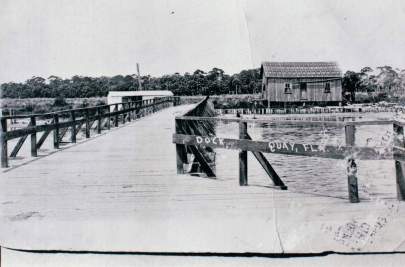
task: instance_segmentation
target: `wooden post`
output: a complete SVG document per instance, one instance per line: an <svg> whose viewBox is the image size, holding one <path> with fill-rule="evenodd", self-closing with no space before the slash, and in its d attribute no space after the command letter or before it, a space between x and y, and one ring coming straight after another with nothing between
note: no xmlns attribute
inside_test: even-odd
<svg viewBox="0 0 405 267"><path fill-rule="evenodd" d="M139 119L140 117L140 107L139 109L140 105L138 101L135 106L136 119Z"/></svg>
<svg viewBox="0 0 405 267"><path fill-rule="evenodd" d="M85 112L85 136L86 138L90 138L90 124L89 113L89 109L86 109Z"/></svg>
<svg viewBox="0 0 405 267"><path fill-rule="evenodd" d="M135 120L136 119L135 106L136 104L133 102L131 102L131 110L132 120Z"/></svg>
<svg viewBox="0 0 405 267"><path fill-rule="evenodd" d="M124 103L122 103L122 113L123 111L122 116L122 123L125 124L126 122L126 104Z"/></svg>
<svg viewBox="0 0 405 267"><path fill-rule="evenodd" d="M247 186L248 184L248 162L247 151L243 150L239 151L239 185L242 186ZM246 139L247 137L247 122L241 122L243 121L239 122L239 139Z"/></svg>
<svg viewBox="0 0 405 267"><path fill-rule="evenodd" d="M357 165L355 161L352 157L348 159L347 166L348 187L349 199L351 203L356 203L360 202L359 197L358 191L357 170ZM346 125L345 128L345 136L346 146L352 146L352 148L355 144L355 126L353 125Z"/></svg>
<svg viewBox="0 0 405 267"><path fill-rule="evenodd" d="M397 196L398 200L404 201L405 199L405 177L404 173L405 167L405 163L403 160L394 158L395 160L396 178ZM398 147L403 148L405 147L404 130L402 125L396 124L394 123L393 127L394 133L394 146Z"/></svg>
<svg viewBox="0 0 405 267"><path fill-rule="evenodd" d="M102 129L102 123L101 108L99 107L97 107L97 133L100 134L102 130L101 127Z"/></svg>
<svg viewBox="0 0 405 267"><path fill-rule="evenodd" d="M108 106L107 121L107 129L110 130L111 128L111 117L110 112L111 114L111 110L110 106Z"/></svg>
<svg viewBox="0 0 405 267"><path fill-rule="evenodd" d="M5 118L1 118L1 130L0 134L1 148L1 166L2 168L6 168L9 166L8 163L8 146L6 136L5 136L7 132L7 119Z"/></svg>
<svg viewBox="0 0 405 267"><path fill-rule="evenodd" d="M33 133L31 133L31 156L33 157L37 157L37 133L35 132ZM36 125L36 120L35 116L31 116L30 119L31 127L35 127Z"/></svg>
<svg viewBox="0 0 405 267"><path fill-rule="evenodd" d="M132 107L131 102L127 103L127 113L128 121L131 122L131 121L132 117L131 119L132 113L131 109Z"/></svg>
<svg viewBox="0 0 405 267"><path fill-rule="evenodd" d="M72 124L71 129L71 141L72 143L76 143L76 124L75 113L72 109L71 114L71 120Z"/></svg>
<svg viewBox="0 0 405 267"><path fill-rule="evenodd" d="M55 127L53 133L53 140L54 148L57 149L59 148L59 116L56 112L53 116L54 118L54 123Z"/></svg>
<svg viewBox="0 0 405 267"><path fill-rule="evenodd" d="M187 155L186 146L181 144L176 144L176 158L177 170L177 174L183 174L185 173L184 166L183 164L187 163ZM180 128L179 121L178 119L175 119L175 131L177 134L182 133L183 133Z"/></svg>
<svg viewBox="0 0 405 267"><path fill-rule="evenodd" d="M118 127L119 123L119 117L118 113L115 115L115 127ZM117 113L119 109L118 106L118 104L115 104L115 110Z"/></svg>
<svg viewBox="0 0 405 267"><path fill-rule="evenodd" d="M348 186L349 198L350 202L352 203L356 203L360 202L359 197L358 191L357 172L357 166L354 159L350 158L347 163Z"/></svg>

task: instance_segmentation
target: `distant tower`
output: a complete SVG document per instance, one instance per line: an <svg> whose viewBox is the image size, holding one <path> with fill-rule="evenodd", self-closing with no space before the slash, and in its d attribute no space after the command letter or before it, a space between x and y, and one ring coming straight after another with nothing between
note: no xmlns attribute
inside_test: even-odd
<svg viewBox="0 0 405 267"><path fill-rule="evenodd" d="M139 87L138 85L138 90L142 90L142 83L140 73L139 63L136 64L137 68L138 83Z"/></svg>

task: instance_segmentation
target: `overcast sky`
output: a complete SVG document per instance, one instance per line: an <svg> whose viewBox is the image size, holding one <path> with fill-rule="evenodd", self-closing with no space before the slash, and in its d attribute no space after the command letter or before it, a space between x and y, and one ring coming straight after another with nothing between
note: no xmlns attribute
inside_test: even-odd
<svg viewBox="0 0 405 267"><path fill-rule="evenodd" d="M358 70L364 66L390 65L405 69L405 1L399 0L338 0L275 1L267 0L141 0L0 0L0 82L23 81L33 76L47 77L55 75L65 78L75 75L98 76L102 75L133 74L136 70L136 62L140 62L142 74L158 76L165 74L191 72L198 68L207 71L216 66L231 74L247 68L259 67L261 61L337 61L344 71L348 69Z"/></svg>

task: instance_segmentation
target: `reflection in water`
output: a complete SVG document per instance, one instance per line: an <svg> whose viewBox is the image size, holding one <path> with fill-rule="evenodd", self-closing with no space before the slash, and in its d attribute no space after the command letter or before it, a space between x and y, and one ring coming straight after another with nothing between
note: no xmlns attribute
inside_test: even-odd
<svg viewBox="0 0 405 267"><path fill-rule="evenodd" d="M264 154L291 191L342 198L348 198L347 187L346 162L342 160L272 154ZM334 145L345 144L344 127L329 125L304 125L264 123L248 123L248 131L253 140L275 141ZM359 193L361 199L390 198L396 198L395 171L393 160L357 160L358 172ZM356 127L355 146L390 146L392 142L392 125L364 125ZM217 167L218 177L225 179L234 179L237 183L238 171L238 152L229 150L217 150ZM250 154L249 159L249 183L264 186L270 183L266 174ZM238 123L219 123L217 127L217 135L221 137L238 138ZM361 119L376 119L373 114L368 114Z"/></svg>

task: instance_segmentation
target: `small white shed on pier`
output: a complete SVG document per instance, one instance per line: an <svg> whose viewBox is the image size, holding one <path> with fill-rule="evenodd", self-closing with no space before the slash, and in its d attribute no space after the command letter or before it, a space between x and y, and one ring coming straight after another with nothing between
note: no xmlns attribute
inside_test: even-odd
<svg viewBox="0 0 405 267"><path fill-rule="evenodd" d="M114 104L118 103L134 101L147 100L156 98L173 96L173 93L171 91L161 90L144 90L140 91L111 91L108 93L107 100L107 104Z"/></svg>

